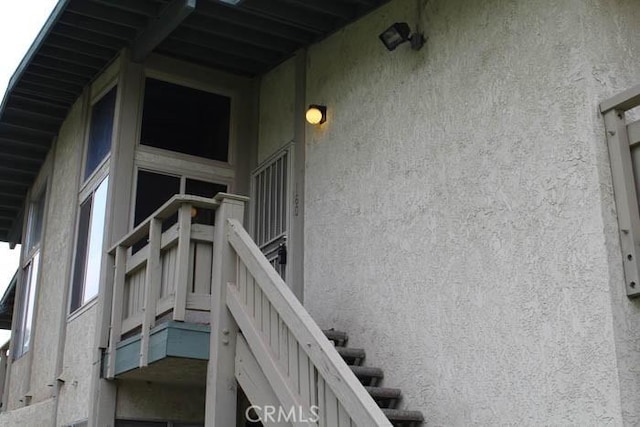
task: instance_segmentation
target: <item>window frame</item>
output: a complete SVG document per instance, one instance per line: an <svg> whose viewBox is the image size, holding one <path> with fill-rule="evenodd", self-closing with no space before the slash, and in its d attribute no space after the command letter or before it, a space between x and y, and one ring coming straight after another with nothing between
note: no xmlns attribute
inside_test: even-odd
<svg viewBox="0 0 640 427"><path fill-rule="evenodd" d="M11 355L14 361L28 354L32 347L35 334L36 316L38 308L38 299L41 280L42 254L43 242L46 231L46 224L49 196L48 169L40 182L36 182L30 191L27 198L27 219L23 227L24 244L21 249L21 258L19 266L20 270L17 284L18 288L16 293L18 297L17 312L17 321L13 333ZM37 243L33 244L32 237L34 218L39 212L41 223ZM29 316L30 333L28 342L24 342L27 322L26 316ZM35 204L42 209L34 213ZM35 279L32 278L35 270Z"/></svg>
<svg viewBox="0 0 640 427"><path fill-rule="evenodd" d="M108 241L109 202L111 197L112 183L109 175L113 153L114 143L116 138L120 96L118 84L119 78L113 78L105 82L95 82L103 85L99 88L92 87L85 115L82 159L82 163L79 174L80 185L76 207L75 230L74 236L71 268L69 276L69 296L67 302L67 314L68 320L76 316L97 301L102 285L102 281L106 258L105 254ZM83 276L80 303L77 307L73 307L73 295L76 290L75 275L78 259L78 246L81 206L92 197L88 233L91 233L91 221L93 213L93 198L105 179L110 180L107 184L106 203L102 233L102 256L100 266L98 289L97 293L90 298L85 299L86 283L85 284L86 274L87 253L84 254L85 269ZM103 159L96 167L94 171L84 178L87 165L87 154L89 143L93 106L112 90L116 90L115 98L110 149ZM87 245L85 252L90 249ZM90 243L90 234L87 238Z"/></svg>
<svg viewBox="0 0 640 427"><path fill-rule="evenodd" d="M136 158L139 153L145 153L152 156L168 157L180 159L186 162L193 162L205 165L223 175L234 174L236 161L235 156L237 139L238 101L238 95L236 91L222 85L218 85L154 68L146 68L143 74L138 109L138 118L136 126ZM164 82L230 98L229 135L227 161L225 162L154 147L141 144L142 120L144 109L145 83L147 78L159 80Z"/></svg>
<svg viewBox="0 0 640 427"><path fill-rule="evenodd" d="M227 192L233 192L233 181L229 179L221 179L214 175L204 176L186 169L179 171L173 167L171 170L160 168L155 164L146 163L143 165L136 164L134 168L129 216L129 229L132 230L136 227L135 222L135 217L138 181L138 173L141 171L165 175L171 176L179 179L179 194L185 194L186 182L188 179L201 181L213 184L227 185Z"/></svg>

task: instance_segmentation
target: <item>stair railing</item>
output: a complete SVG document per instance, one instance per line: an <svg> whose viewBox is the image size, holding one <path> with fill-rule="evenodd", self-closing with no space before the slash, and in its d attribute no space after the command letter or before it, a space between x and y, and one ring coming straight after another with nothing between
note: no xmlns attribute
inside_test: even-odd
<svg viewBox="0 0 640 427"><path fill-rule="evenodd" d="M317 425L330 427L373 426L391 426L389 421L305 309L271 265L248 234L238 219L228 218L226 235L235 259L235 281L226 284L226 306L232 315L244 339L237 342L246 342L285 411L295 408L297 419L292 425Z"/></svg>
<svg viewBox="0 0 640 427"><path fill-rule="evenodd" d="M112 310L107 369L107 378L113 378L116 372L115 350L118 343L126 336L140 333L141 343L139 361L140 368L148 365L150 333L158 318L171 318L177 321L186 321L187 310L209 312L211 305L211 287L214 227L206 224L192 224L192 215L199 209L216 210L220 202L211 198L187 195L175 195L111 248L109 254L115 259ZM177 222L163 232L163 224L177 214Z"/></svg>

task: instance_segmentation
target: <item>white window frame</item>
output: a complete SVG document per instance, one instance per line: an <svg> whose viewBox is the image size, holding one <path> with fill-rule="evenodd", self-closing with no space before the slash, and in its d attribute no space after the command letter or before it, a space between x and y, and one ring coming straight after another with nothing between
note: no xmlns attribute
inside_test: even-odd
<svg viewBox="0 0 640 427"><path fill-rule="evenodd" d="M31 349L34 337L38 297L41 279L40 271L42 264L41 248L45 232L48 202L48 179L46 178L41 182L36 184L30 192L28 197L27 218L24 230L24 235L17 292L18 300L18 320L14 333L13 358L17 359L25 355ZM40 230L37 242L33 243L34 220L36 222L38 213L41 213L40 222ZM27 340L24 339L28 328L30 332ZM41 210L34 207L39 206Z"/></svg>

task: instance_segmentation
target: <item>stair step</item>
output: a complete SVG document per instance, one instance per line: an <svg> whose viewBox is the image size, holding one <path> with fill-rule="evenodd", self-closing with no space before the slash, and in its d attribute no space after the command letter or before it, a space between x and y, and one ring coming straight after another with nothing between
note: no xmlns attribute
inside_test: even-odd
<svg viewBox="0 0 640 427"><path fill-rule="evenodd" d="M379 387L369 386L365 386L365 388L370 395L377 401L395 400L399 400L401 397L401 390L396 388Z"/></svg>
<svg viewBox="0 0 640 427"><path fill-rule="evenodd" d="M383 412L391 422L395 425L404 425L414 423L420 423L424 421L424 415L419 411L402 410L394 409L382 408Z"/></svg>
<svg viewBox="0 0 640 427"><path fill-rule="evenodd" d="M348 336L346 332L334 330L335 329L330 329L328 330L324 330L323 332L327 338L331 341L333 341L336 346L344 346L348 340Z"/></svg>
<svg viewBox="0 0 640 427"><path fill-rule="evenodd" d="M345 347L336 347L336 349L339 354L344 360L348 362L352 362L353 364L357 365L361 364L364 359L366 354L364 349Z"/></svg>
<svg viewBox="0 0 640 427"><path fill-rule="evenodd" d="M383 369L373 367L357 366L349 365L349 367L358 379L359 379L363 385L374 386L384 377Z"/></svg>

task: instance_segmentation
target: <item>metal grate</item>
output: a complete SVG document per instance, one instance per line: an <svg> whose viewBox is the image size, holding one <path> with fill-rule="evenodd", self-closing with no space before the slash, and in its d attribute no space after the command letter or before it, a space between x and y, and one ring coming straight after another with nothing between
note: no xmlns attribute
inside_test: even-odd
<svg viewBox="0 0 640 427"><path fill-rule="evenodd" d="M291 160L290 148L287 148L266 161L253 173L253 222L254 240L281 276L285 277L285 265L282 258L278 255L281 246L286 244L288 221L290 158Z"/></svg>

